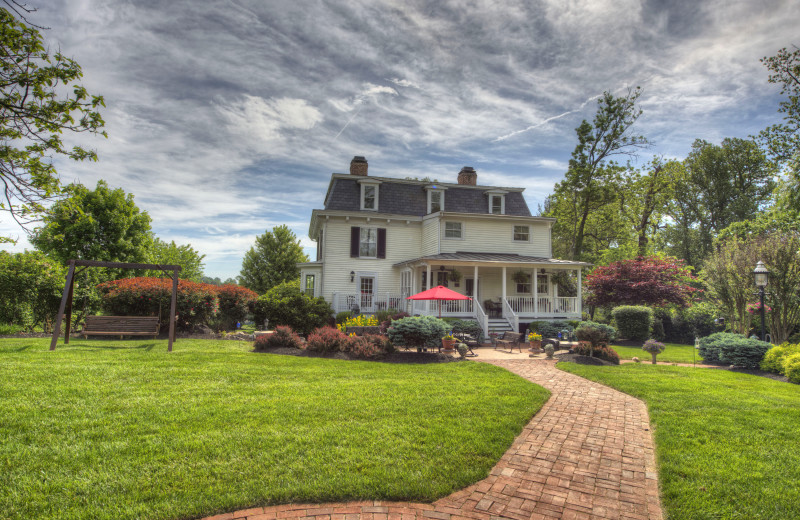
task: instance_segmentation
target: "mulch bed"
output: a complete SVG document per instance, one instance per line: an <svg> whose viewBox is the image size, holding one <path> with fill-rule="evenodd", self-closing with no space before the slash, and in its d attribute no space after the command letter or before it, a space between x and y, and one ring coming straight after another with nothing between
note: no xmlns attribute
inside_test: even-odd
<svg viewBox="0 0 800 520"><path fill-rule="evenodd" d="M460 356L434 352L397 351L389 355L378 358L368 359L353 357L346 353L341 352L331 353L320 353L300 349L288 348L276 348L267 350L254 352L260 353L331 359L373 361L388 363L423 364L461 361Z"/></svg>

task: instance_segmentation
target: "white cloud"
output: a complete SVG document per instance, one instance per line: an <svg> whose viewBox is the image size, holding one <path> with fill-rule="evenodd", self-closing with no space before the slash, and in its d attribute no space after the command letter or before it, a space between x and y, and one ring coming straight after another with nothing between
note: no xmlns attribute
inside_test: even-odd
<svg viewBox="0 0 800 520"><path fill-rule="evenodd" d="M233 102L219 104L219 110L227 121L232 132L245 136L255 143L261 143L278 139L282 137L282 130L297 129L307 130L312 128L323 119L322 113L316 108L310 105L306 100L289 98L269 99L248 95L244 95L241 99Z"/></svg>

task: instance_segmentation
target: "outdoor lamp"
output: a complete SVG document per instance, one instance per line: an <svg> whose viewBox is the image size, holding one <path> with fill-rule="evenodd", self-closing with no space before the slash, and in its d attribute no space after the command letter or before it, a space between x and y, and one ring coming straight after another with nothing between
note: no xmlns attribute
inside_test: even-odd
<svg viewBox="0 0 800 520"><path fill-rule="evenodd" d="M761 341L766 341L765 326L765 306L764 304L765 288L768 282L768 275L769 273L762 261L759 261L754 271L753 272L756 286L759 288L761 327Z"/></svg>
<svg viewBox="0 0 800 520"><path fill-rule="evenodd" d="M755 285L759 287L765 287L768 282L768 275L769 273L762 261L759 261L756 267L753 272L755 279Z"/></svg>
<svg viewBox="0 0 800 520"><path fill-rule="evenodd" d="M351 271L350 274L350 281L353 282L354 280L355 275L354 271Z"/></svg>

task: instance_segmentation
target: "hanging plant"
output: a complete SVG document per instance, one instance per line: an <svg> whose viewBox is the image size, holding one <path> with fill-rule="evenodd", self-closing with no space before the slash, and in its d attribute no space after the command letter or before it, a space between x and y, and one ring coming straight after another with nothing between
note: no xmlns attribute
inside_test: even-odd
<svg viewBox="0 0 800 520"><path fill-rule="evenodd" d="M525 272L521 270L514 273L513 272L512 279L514 282L519 284L528 283L530 274Z"/></svg>
<svg viewBox="0 0 800 520"><path fill-rule="evenodd" d="M449 279L457 283L461 281L462 277L462 275L458 270L454 269L450 272Z"/></svg>

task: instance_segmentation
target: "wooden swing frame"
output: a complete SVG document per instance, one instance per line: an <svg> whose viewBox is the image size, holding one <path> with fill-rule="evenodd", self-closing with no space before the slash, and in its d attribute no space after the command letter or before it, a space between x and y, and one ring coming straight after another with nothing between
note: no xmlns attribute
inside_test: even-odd
<svg viewBox="0 0 800 520"><path fill-rule="evenodd" d="M75 276L87 268L94 267L159 270L171 276L172 284L168 348L168 352L171 352L175 338L175 326L179 272L183 269L178 265L163 265L116 262L84 260L73 260L68 261L68 271L64 290L52 336L50 351L55 351L63 319L66 315L64 343L69 344L72 310L73 288ZM76 272L76 267L83 268Z"/></svg>

